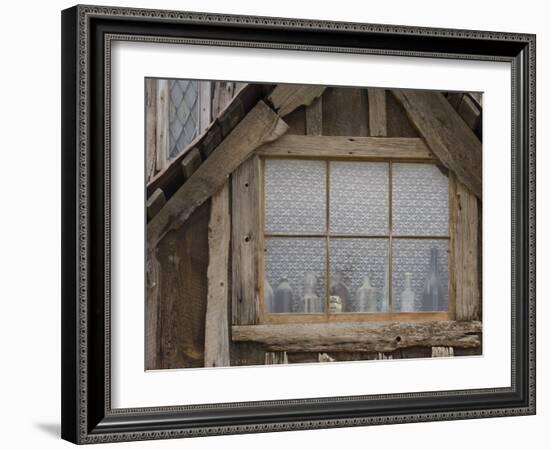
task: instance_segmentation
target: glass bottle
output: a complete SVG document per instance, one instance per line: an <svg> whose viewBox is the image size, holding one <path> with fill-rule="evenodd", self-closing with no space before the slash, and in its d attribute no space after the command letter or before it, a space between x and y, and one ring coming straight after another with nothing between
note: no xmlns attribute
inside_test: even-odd
<svg viewBox="0 0 550 450"><path fill-rule="evenodd" d="M343 280L343 273L338 269L333 277L330 289L330 295L340 298L341 311L351 311L350 296L349 289L345 284Z"/></svg>
<svg viewBox="0 0 550 450"><path fill-rule="evenodd" d="M369 277L365 276L363 281L363 285L358 289L357 294L357 311L366 312L375 312L380 310L380 306L378 300L378 290L371 285Z"/></svg>
<svg viewBox="0 0 550 450"><path fill-rule="evenodd" d="M384 282L382 292L382 297L379 304L379 308L378 311L382 312L386 312L388 308L389 302L389 284L388 265L386 264L384 275Z"/></svg>
<svg viewBox="0 0 550 450"><path fill-rule="evenodd" d="M411 312L415 310L415 297L414 293L411 288L411 272L406 272L405 275L405 288L401 294L401 311L407 312Z"/></svg>
<svg viewBox="0 0 550 450"><path fill-rule="evenodd" d="M274 312L281 313L285 313L292 312L292 304L293 306L292 298L293 296L292 289L288 281L288 278L286 277L282 277L279 284L275 290L274 295Z"/></svg>
<svg viewBox="0 0 550 450"><path fill-rule="evenodd" d="M423 310L428 311L439 311L443 293L439 275L437 247L433 247L431 250L430 261L430 266L428 276L427 276L423 291L422 302Z"/></svg>
<svg viewBox="0 0 550 450"><path fill-rule="evenodd" d="M304 283L304 304L303 311L306 313L318 313L323 312L323 304L315 292L316 287L317 283L317 279L314 273L309 272L305 274Z"/></svg>
<svg viewBox="0 0 550 450"><path fill-rule="evenodd" d="M274 292L266 277L264 284L264 305L265 311L269 313L273 312Z"/></svg>

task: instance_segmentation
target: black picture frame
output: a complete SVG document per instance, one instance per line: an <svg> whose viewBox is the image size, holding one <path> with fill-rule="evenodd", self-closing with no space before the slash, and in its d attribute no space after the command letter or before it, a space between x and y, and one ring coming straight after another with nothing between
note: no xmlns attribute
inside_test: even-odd
<svg viewBox="0 0 550 450"><path fill-rule="evenodd" d="M75 6L62 12L62 437L76 444L322 428L535 414L535 35L526 34L287 19L91 6ZM110 408L110 350L109 185L110 181L109 154L110 43L118 39L163 43L186 39L215 41L221 45L326 51L510 62L512 66L512 360L511 387L502 388L349 397L287 400L246 403L143 408L119 410Z"/></svg>

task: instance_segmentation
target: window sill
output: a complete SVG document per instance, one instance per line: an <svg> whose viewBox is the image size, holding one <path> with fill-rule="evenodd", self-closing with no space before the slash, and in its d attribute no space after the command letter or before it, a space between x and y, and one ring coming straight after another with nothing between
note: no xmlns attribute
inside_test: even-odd
<svg viewBox="0 0 550 450"><path fill-rule="evenodd" d="M297 323L232 326L232 341L237 342L254 342L263 345L267 351L308 352L388 352L404 348L418 346L439 346L463 348L476 348L480 346L481 322L477 321L460 322L456 321L440 320L438 321L408 322L351 322Z"/></svg>

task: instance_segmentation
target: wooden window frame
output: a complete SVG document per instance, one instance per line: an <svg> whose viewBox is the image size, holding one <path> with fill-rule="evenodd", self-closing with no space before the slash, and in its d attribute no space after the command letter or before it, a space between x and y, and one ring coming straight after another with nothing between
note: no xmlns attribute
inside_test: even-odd
<svg viewBox="0 0 550 450"><path fill-rule="evenodd" d="M336 151L332 154L315 155L282 155L278 149L275 155L264 152L259 159L260 196L259 203L260 224L259 237L259 323L264 324L363 322L407 322L430 321L449 321L455 319L456 290L451 284L451 274L454 269L454 237L451 208L455 203L455 191L449 178L448 185L448 232L445 236L427 235L423 236L405 235L394 236L392 226L392 164L397 163L436 164L435 158L401 158L391 156L391 150L385 156L384 151L377 153L376 157L371 156L351 155L343 157L340 151ZM315 237L326 239L326 284L325 307L323 313L266 313L264 302L265 294L265 238L308 238ZM326 161L326 213L327 219L324 233L265 233L265 161L277 159ZM357 239L384 239L388 245L388 269L389 278L388 312L352 312L330 313L328 306L330 271L330 237L337 239L344 238ZM384 235L352 234L339 234L330 232L329 212L330 204L330 162L342 160L360 162L382 162L388 164L388 233ZM392 312L392 268L392 253L393 239L423 239L444 240L448 242L448 256L447 260L449 277L447 285L448 299L447 311ZM324 136L319 139L328 138Z"/></svg>

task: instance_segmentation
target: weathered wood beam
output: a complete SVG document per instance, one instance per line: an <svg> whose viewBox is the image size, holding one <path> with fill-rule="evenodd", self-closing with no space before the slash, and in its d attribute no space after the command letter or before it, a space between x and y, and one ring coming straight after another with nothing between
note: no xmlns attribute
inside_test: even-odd
<svg viewBox="0 0 550 450"><path fill-rule="evenodd" d="M169 80L157 80L156 115L156 168L158 172L162 172L165 168L167 164L167 160L169 141Z"/></svg>
<svg viewBox="0 0 550 450"><path fill-rule="evenodd" d="M162 208L166 204L166 199L162 190L159 188L147 199L146 204L147 216L149 220L153 218Z"/></svg>
<svg viewBox="0 0 550 450"><path fill-rule="evenodd" d="M221 188L233 171L252 154L254 150L264 143L270 142L280 137L287 131L288 127L282 119L269 107L261 100L229 134L213 153L199 168L191 177L167 202L165 206L147 225L148 245L154 247L168 231L179 228L194 211L199 206Z"/></svg>
<svg viewBox="0 0 550 450"><path fill-rule="evenodd" d="M256 153L265 156L274 156L278 157L289 156L296 156L317 158L322 157L353 158L381 158L416 159L434 159L434 155L430 151L423 140L419 138L358 137L285 135L276 141L263 145L257 149Z"/></svg>
<svg viewBox="0 0 550 450"><path fill-rule="evenodd" d="M420 134L425 140L428 146L445 167L456 173L460 181L470 189L477 197L481 199L482 185L482 161L481 142L474 133L454 109L446 98L440 92L413 90L392 90L392 94L403 106L409 118Z"/></svg>
<svg viewBox="0 0 550 450"><path fill-rule="evenodd" d="M202 160L201 155L198 149L195 147L188 151L181 163L182 169L185 179L189 179L193 174L200 166L202 164Z"/></svg>
<svg viewBox="0 0 550 450"><path fill-rule="evenodd" d="M146 78L145 83L145 99L146 103L145 118L146 154L146 182L148 183L154 176L156 172L156 124L157 126L156 107L157 79Z"/></svg>
<svg viewBox="0 0 550 450"><path fill-rule="evenodd" d="M369 126L370 136L378 136L380 137L387 136L387 125L386 102L386 93L385 89L377 88L369 88L368 91L369 119Z"/></svg>
<svg viewBox="0 0 550 450"><path fill-rule="evenodd" d="M281 84L276 86L272 93L269 95L268 100L281 117L285 116L301 106L311 105L314 100L322 95L326 87L322 86L306 85Z"/></svg>
<svg viewBox="0 0 550 450"><path fill-rule="evenodd" d="M212 196L210 216L208 228L209 263L207 271L208 288L205 324L205 354L204 359L205 367L224 367L230 365L228 311L228 274L227 270L229 257L230 234L229 187L227 181L220 191Z"/></svg>
<svg viewBox="0 0 550 450"><path fill-rule="evenodd" d="M413 323L395 322L386 323L382 322L329 323L317 324L293 324L238 326L232 326L232 341L255 342L262 344L268 351L307 352L334 352L338 351L387 352L414 346L438 346L468 348L478 347L480 343L481 323L477 321L466 322L444 321L414 322Z"/></svg>
<svg viewBox="0 0 550 450"><path fill-rule="evenodd" d="M455 297L455 318L462 321L479 320L481 315L481 300L479 279L480 273L478 254L479 246L478 200L452 173L449 178L450 204L450 234L454 267L451 287L454 291Z"/></svg>
<svg viewBox="0 0 550 450"><path fill-rule="evenodd" d="M232 325L248 325L260 323L260 282L261 264L260 207L260 162L258 156L253 156L243 163L232 175L232 318Z"/></svg>

